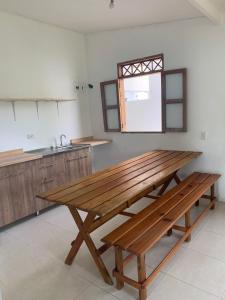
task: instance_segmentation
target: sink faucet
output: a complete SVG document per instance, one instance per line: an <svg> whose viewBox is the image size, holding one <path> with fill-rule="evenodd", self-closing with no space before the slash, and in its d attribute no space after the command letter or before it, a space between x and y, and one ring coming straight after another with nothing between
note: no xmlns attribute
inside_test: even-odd
<svg viewBox="0 0 225 300"><path fill-rule="evenodd" d="M63 145L63 138L64 138L66 142L67 138L65 134L61 134L60 137L60 146L62 147L67 146L65 145L67 144Z"/></svg>

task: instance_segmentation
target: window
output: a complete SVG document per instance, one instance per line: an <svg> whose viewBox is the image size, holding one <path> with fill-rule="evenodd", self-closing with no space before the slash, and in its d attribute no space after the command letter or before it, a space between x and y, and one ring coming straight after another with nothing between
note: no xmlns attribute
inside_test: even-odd
<svg viewBox="0 0 225 300"><path fill-rule="evenodd" d="M121 127L120 126L119 104L118 93L118 82L117 80L113 80L111 81L107 81L100 84L101 88L102 106L103 111L104 127L106 132L109 132L120 131Z"/></svg>
<svg viewBox="0 0 225 300"><path fill-rule="evenodd" d="M187 130L186 117L186 69L181 69L164 71L164 63L163 54L138 59L124 62L117 65L118 69L118 79L101 83L101 90L103 110L103 115L105 131L115 131L127 133L132 132L153 132L157 133L169 131L172 132L183 132Z"/></svg>

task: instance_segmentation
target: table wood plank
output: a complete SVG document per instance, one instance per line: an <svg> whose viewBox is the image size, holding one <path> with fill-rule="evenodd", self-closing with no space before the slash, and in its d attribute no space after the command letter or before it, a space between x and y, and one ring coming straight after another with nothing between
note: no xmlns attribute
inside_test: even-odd
<svg viewBox="0 0 225 300"><path fill-rule="evenodd" d="M154 150L115 165L91 175L62 186L39 195L40 198L57 203L63 204L102 216L112 213L113 209L117 211L120 206L127 207L151 191L155 185L172 175L178 170L200 154L199 152Z"/></svg>
<svg viewBox="0 0 225 300"><path fill-rule="evenodd" d="M82 204L83 209L93 209L98 206L104 204L102 203L106 202L112 198L116 197L123 192L141 183L155 175L162 172L165 169L169 166L175 165L176 163L184 158L189 156L191 153L186 152L182 152L177 154L173 157L166 161L164 161L156 166L156 167L124 183L111 189L108 191L104 192L104 188L101 192L99 196L93 198L88 201L85 199L80 200L80 198L71 201L71 203L76 205L80 205Z"/></svg>
<svg viewBox="0 0 225 300"><path fill-rule="evenodd" d="M120 172L125 169L140 163L160 154L168 151L164 150L155 150L143 154L125 161L119 163L107 168L103 170L98 171L93 174L75 180L69 183L62 185L59 187L52 189L51 190L40 194L40 197L44 199L49 197L50 196L62 191L63 192L68 189L72 187L76 186L80 183L88 182L90 184L95 182L108 176L110 176L116 173Z"/></svg>
<svg viewBox="0 0 225 300"><path fill-rule="evenodd" d="M104 203L103 203L97 207L93 208L92 211L101 216L105 215L106 214L115 209L121 205L125 203L127 203L127 207L130 207L133 203L153 190L153 186L166 177L172 174L187 164L194 158L198 156L200 154L193 154L179 161L174 165L170 166L163 171L158 173L155 175L140 183L126 191ZM85 209L80 207L79 206L77 207L85 211Z"/></svg>
<svg viewBox="0 0 225 300"><path fill-rule="evenodd" d="M156 166L160 166L167 161L171 161L172 158L177 157L183 153L172 152L168 155L163 157L161 156L154 157L154 159L147 161L145 166L137 170L127 174L124 174L124 176L120 176L121 174L120 172L116 175L105 178L92 185L85 186L85 187L69 194L65 195L58 196L58 194L48 197L48 199L53 200L59 200L64 203L73 201L73 203L77 200L76 204L80 204L86 202L114 189L119 186L121 186L127 182L132 185L131 179L135 179L139 180L139 178L142 174L145 178L149 174L148 171L152 170L156 170Z"/></svg>
<svg viewBox="0 0 225 300"><path fill-rule="evenodd" d="M68 202L76 198L93 191L100 187L105 185L111 182L121 182L120 178L126 175L132 174L122 179L124 180L129 180L129 176L131 178L133 173L135 178L135 171L140 174L154 167L153 163L155 162L160 163L161 158L169 159L170 155L176 155L177 152L168 151L166 152L162 152L149 158L144 160L145 161L140 160L140 163L136 163L134 166L130 167L126 166L121 170L115 170L111 172L106 173L96 177L92 177L92 179L86 181L54 194L47 196L49 200L57 201L59 198L64 203ZM90 199L96 196L92 193L93 196Z"/></svg>

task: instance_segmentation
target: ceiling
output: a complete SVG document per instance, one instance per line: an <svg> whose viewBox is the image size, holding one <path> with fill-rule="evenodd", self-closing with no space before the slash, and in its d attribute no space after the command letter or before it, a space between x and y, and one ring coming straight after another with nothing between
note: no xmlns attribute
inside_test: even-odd
<svg viewBox="0 0 225 300"><path fill-rule="evenodd" d="M109 0L23 0L0 0L0 10L30 18L36 20L66 28L80 32L86 33L100 31L117 29L165 22L198 17L203 15L202 11L198 9L187 0L115 0L115 8L109 9ZM209 0L214 3L218 9L225 9L225 0Z"/></svg>

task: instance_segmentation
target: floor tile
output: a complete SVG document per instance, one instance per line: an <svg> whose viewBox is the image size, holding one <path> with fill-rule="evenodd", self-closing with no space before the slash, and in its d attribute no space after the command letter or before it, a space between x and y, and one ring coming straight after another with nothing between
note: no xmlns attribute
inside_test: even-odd
<svg viewBox="0 0 225 300"><path fill-rule="evenodd" d="M172 261L164 270L167 273L185 282L221 298L225 287L225 263L193 250L188 248L186 249L182 249L179 254L175 256Z"/></svg>
<svg viewBox="0 0 225 300"><path fill-rule="evenodd" d="M180 281L170 276L166 275L162 280L157 288L156 288L151 292L148 295L148 299L161 300L169 300L167 299L176 300L219 300L219 298L213 295L207 293L197 288Z"/></svg>
<svg viewBox="0 0 225 300"><path fill-rule="evenodd" d="M77 228L75 223L67 207L65 206L60 206L50 210L46 213L42 213L37 217L40 221L44 221L62 228L67 230L74 231L72 232L77 231Z"/></svg>
<svg viewBox="0 0 225 300"><path fill-rule="evenodd" d="M225 235L221 235L213 232L202 230L201 230L195 238L189 243L188 242L188 247L192 249L200 252L207 255L221 260L225 262Z"/></svg>
<svg viewBox="0 0 225 300"><path fill-rule="evenodd" d="M70 248L70 242L74 239L76 234L71 231L67 230L46 222L41 221L36 217L32 219L15 226L7 230L6 233L10 236L14 238L20 238L25 244L36 245L36 247L41 248L47 253L60 260L63 261Z"/></svg>
<svg viewBox="0 0 225 300"><path fill-rule="evenodd" d="M14 283L10 290L8 288L5 292L5 300L10 300L14 299L19 300L63 300L73 300L90 286L89 282L79 276L73 277L69 269L62 265L55 265L49 266L43 266L36 272L29 274L29 277L25 278Z"/></svg>
<svg viewBox="0 0 225 300"><path fill-rule="evenodd" d="M104 283L85 244L83 244L73 264L69 266L64 264L64 260L70 248L70 244L78 231L72 218L66 208L62 206L50 210L37 217L32 218L8 229L0 232L0 290L2 289L4 300L71 300L100 299L111 300L115 299L126 300L137 299L138 291L127 285L119 292L115 287ZM194 232L191 243L184 243L180 250L168 265L164 267L162 271L148 290L149 299L159 300L166 299L177 300L182 294L182 300L190 300L201 299L208 300L225 299L225 203L217 203L216 209L210 212L200 225ZM176 241L180 235L175 231L171 237L164 237L146 256L147 269L149 273L153 270L163 257ZM118 216L91 234L97 246L101 245L100 238L128 219L123 216ZM102 257L111 275L114 264L114 251L111 247ZM147 205L152 200L144 198L129 209L134 212L138 211ZM127 267L125 272L136 279L136 258ZM201 206L192 210L193 217L205 207L201 200ZM81 216L85 218L85 212Z"/></svg>
<svg viewBox="0 0 225 300"><path fill-rule="evenodd" d="M210 231L211 231L218 234L223 235L225 236L225 211L217 208L208 216L207 221L204 225L203 229Z"/></svg>
<svg viewBox="0 0 225 300"><path fill-rule="evenodd" d="M92 300L96 299L106 300L114 300L118 299L116 298L110 294L106 292L98 287L93 285L91 285L80 295L79 296L74 298L74 300Z"/></svg>
<svg viewBox="0 0 225 300"><path fill-rule="evenodd" d="M173 236L168 237L166 236L162 237L162 239L146 254L146 264L151 267L153 268L157 267L157 266L171 249L181 236L180 234L174 231L172 235Z"/></svg>

